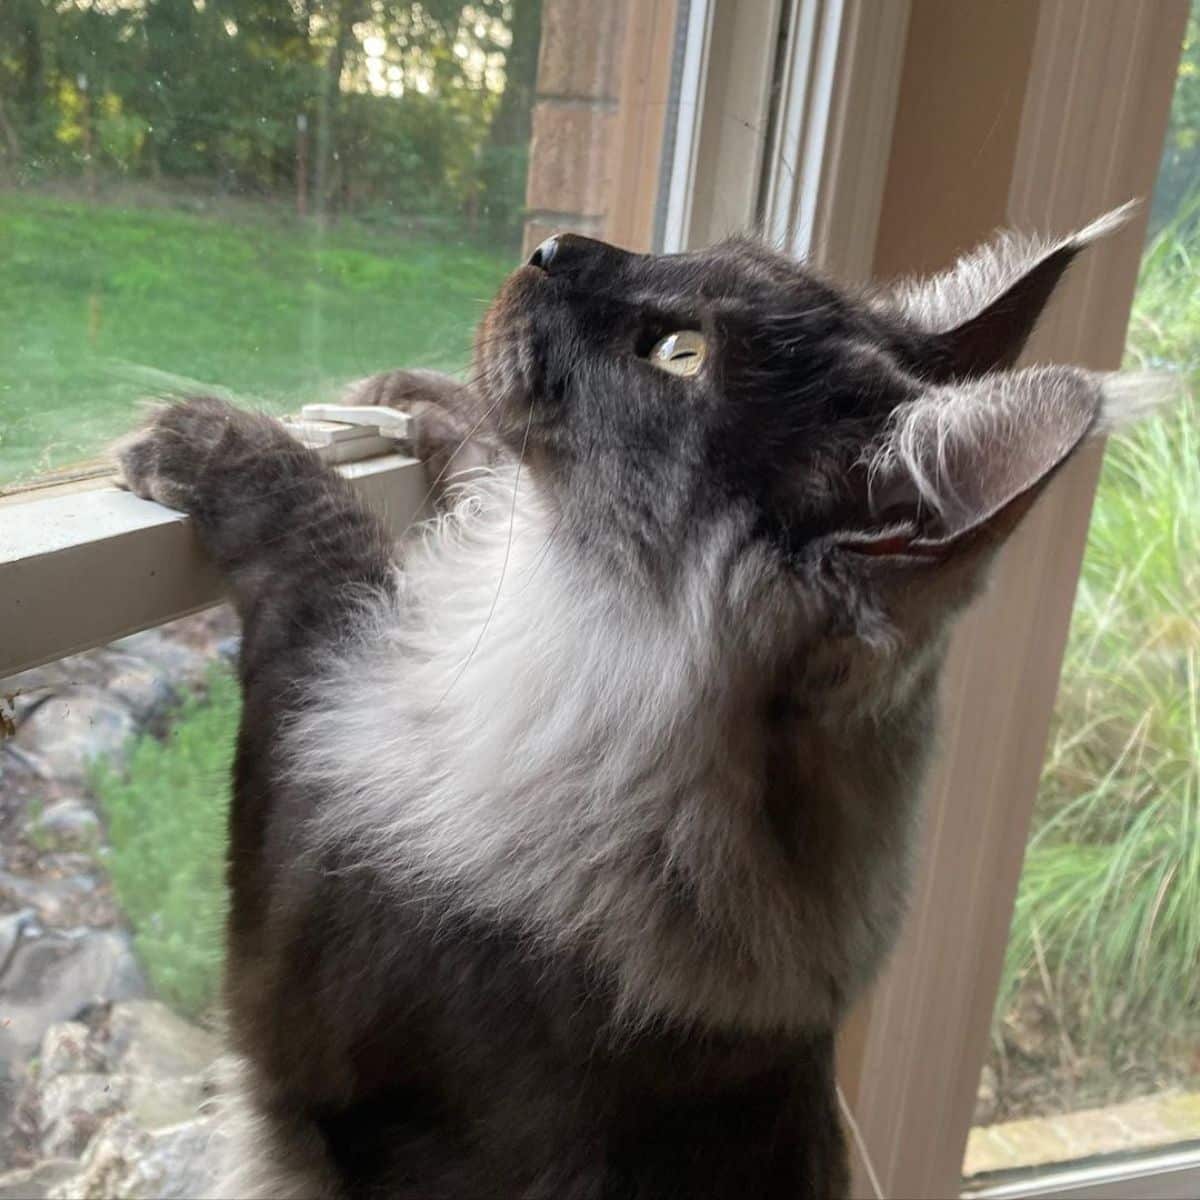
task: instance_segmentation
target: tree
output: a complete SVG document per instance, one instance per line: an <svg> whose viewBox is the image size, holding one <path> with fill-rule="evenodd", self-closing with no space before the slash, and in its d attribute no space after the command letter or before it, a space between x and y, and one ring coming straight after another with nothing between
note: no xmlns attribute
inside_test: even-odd
<svg viewBox="0 0 1200 1200"><path fill-rule="evenodd" d="M296 124L301 115L315 132L311 183L316 211L326 215L354 205L385 205L403 213L442 214L485 212L514 229L520 214L540 30L540 0L143 0L137 4L95 0L0 0L0 155L25 180L81 170L181 181L203 188L290 196L296 186Z"/></svg>
<svg viewBox="0 0 1200 1200"><path fill-rule="evenodd" d="M1200 0L1193 0L1188 19L1152 209L1151 232L1157 230L1174 215L1188 198L1200 190Z"/></svg>

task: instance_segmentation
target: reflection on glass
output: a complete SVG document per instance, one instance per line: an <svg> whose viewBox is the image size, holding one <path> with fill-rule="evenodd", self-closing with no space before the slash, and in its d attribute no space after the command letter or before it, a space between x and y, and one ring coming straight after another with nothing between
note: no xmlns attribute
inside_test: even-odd
<svg viewBox="0 0 1200 1200"><path fill-rule="evenodd" d="M1193 401L1110 442L1098 491L1056 707L1053 731L1021 884L966 1163L967 1174L1069 1161L1120 1151L1145 1151L1200 1137L1200 619L1200 407ZM1200 318L1196 274L1200 253L1200 24L1193 6L1127 345L1127 365L1182 372L1193 395L1200 365Z"/></svg>
<svg viewBox="0 0 1200 1200"><path fill-rule="evenodd" d="M162 391L207 388L275 409L321 395L348 379L398 364L456 369L466 364L471 329L520 245L541 0L408 4L342 0L266 3L261 0L6 0L0 7L0 486L88 456L128 425L136 398Z"/></svg>

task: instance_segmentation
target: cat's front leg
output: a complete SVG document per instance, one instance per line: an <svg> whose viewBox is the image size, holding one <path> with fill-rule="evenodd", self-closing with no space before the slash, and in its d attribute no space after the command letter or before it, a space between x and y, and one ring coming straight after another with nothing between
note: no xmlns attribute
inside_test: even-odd
<svg viewBox="0 0 1200 1200"><path fill-rule="evenodd" d="M189 514L200 542L229 581L235 604L244 621L243 670L251 669L258 658L329 639L363 593L393 586L389 541L381 525L359 503L349 485L271 418L243 411L215 398L202 397L168 405L158 410L145 428L127 439L115 452L125 484L135 493Z"/></svg>

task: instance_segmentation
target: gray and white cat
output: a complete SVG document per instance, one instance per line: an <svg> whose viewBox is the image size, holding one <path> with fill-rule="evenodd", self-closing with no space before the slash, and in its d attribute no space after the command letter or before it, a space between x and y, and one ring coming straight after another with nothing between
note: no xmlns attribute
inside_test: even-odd
<svg viewBox="0 0 1200 1200"><path fill-rule="evenodd" d="M271 420L201 398L163 409L119 454L131 489L186 512L227 579L245 626L240 672L245 697L232 811L227 1005L255 1133L239 1142L237 1195L628 1200L844 1196L847 1179L834 1091L833 1042L838 1023L888 952L904 910L920 790L937 718L937 685L950 623L979 588L990 560L1057 469L1118 415L1120 388L1067 366L1010 370L1052 291L1078 250L1110 227L1107 221L1057 243L1005 238L935 279L865 296L845 292L753 240L677 256L642 256L569 234L549 240L509 279L481 325L472 385L398 372L358 386L358 400L405 398L426 409L427 452L451 470L460 436L473 434L494 467L398 557L346 484Z"/></svg>

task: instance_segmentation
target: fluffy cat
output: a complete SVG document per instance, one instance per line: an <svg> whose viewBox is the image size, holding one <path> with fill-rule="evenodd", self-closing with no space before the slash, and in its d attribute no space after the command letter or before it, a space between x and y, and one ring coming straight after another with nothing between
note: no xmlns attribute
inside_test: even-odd
<svg viewBox="0 0 1200 1200"><path fill-rule="evenodd" d="M1006 238L931 281L858 296L749 239L672 257L641 256L570 234L549 240L509 279L481 325L472 386L400 372L356 385L358 402L401 397L425 407L428 453L449 471L460 439L475 434L471 462L496 464L402 552L404 562L346 484L272 420L200 398L165 408L119 453L132 490L186 512L227 580L245 625L240 667L245 703L235 768L226 998L252 1132L239 1141L233 1195L618 1200L844 1196L848 1184L833 1081L834 1030L891 945L904 909L919 795L937 713L937 683L950 623L979 587L991 558L1056 470L1115 415L1107 380L1067 366L1010 370L1045 303L1075 254L1112 222L1052 244Z"/></svg>

